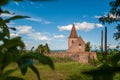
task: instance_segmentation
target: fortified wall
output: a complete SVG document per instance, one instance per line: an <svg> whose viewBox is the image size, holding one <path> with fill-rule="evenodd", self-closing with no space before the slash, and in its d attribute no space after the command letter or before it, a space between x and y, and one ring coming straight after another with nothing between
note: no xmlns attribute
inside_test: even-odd
<svg viewBox="0 0 120 80"><path fill-rule="evenodd" d="M91 59L94 60L92 59L96 60L97 59L96 54L95 52L82 52L78 53L66 52L53 52L47 56L61 57L62 58L67 57L72 59L81 63L89 63L90 58Z"/></svg>

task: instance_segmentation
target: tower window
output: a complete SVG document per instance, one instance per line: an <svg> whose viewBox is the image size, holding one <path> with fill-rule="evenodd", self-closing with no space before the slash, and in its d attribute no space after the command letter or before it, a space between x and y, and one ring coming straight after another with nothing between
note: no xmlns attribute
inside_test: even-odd
<svg viewBox="0 0 120 80"><path fill-rule="evenodd" d="M74 43L74 40L72 40L72 43Z"/></svg>
<svg viewBox="0 0 120 80"><path fill-rule="evenodd" d="M81 44L79 44L79 49L81 49Z"/></svg>

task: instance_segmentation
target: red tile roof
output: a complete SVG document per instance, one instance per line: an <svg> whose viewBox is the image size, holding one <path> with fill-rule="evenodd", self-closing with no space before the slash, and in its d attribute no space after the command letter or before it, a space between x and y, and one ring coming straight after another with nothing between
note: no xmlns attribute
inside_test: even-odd
<svg viewBox="0 0 120 80"><path fill-rule="evenodd" d="M73 24L73 25L70 36L68 37L71 38L78 38L76 31L75 24Z"/></svg>

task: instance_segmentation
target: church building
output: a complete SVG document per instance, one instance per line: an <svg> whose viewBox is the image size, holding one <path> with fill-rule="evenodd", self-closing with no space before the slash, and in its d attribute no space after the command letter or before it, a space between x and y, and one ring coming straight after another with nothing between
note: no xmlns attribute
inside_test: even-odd
<svg viewBox="0 0 120 80"><path fill-rule="evenodd" d="M73 24L72 27L71 32L68 38L68 49L64 52L54 52L48 55L50 56L61 57L61 58L68 57L72 59L81 63L88 63L92 60L96 60L97 59L96 52L86 52L85 49L86 44L80 35L79 37L78 37L75 26L75 24Z"/></svg>
<svg viewBox="0 0 120 80"><path fill-rule="evenodd" d="M75 52L76 53L81 52L85 52L85 43L82 38L82 37L79 36L79 38L76 32L75 24L73 24L72 29L70 35L68 39L68 48L67 52Z"/></svg>

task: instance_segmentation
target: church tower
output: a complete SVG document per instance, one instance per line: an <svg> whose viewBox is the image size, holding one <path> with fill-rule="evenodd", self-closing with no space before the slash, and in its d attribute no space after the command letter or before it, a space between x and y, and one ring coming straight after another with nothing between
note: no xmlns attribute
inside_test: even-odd
<svg viewBox="0 0 120 80"><path fill-rule="evenodd" d="M76 32L75 24L73 24L72 29L70 35L68 39L68 47L69 49L76 40L77 40L78 36Z"/></svg>
<svg viewBox="0 0 120 80"><path fill-rule="evenodd" d="M85 52L85 43L81 37L78 37L75 26L75 24L73 24L71 32L69 37L68 38L68 48L67 52L76 52L74 53L81 52Z"/></svg>

